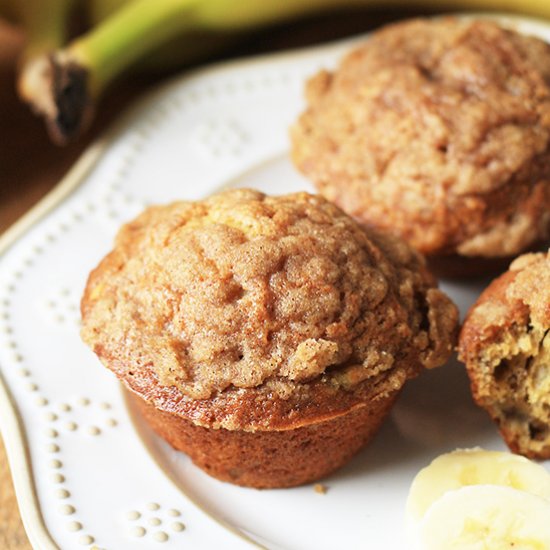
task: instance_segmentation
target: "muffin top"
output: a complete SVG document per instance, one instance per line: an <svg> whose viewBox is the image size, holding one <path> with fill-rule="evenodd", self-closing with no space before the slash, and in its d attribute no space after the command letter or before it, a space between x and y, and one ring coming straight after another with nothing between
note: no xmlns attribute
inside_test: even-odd
<svg viewBox="0 0 550 550"><path fill-rule="evenodd" d="M301 409L324 410L320 403L339 393L350 394L339 403L346 408L361 400L359 393L393 391L421 369L441 365L451 352L457 315L453 304L436 288L420 257L405 244L365 229L323 198L302 193L272 198L248 189L221 193L201 202L179 202L149 209L119 231L114 249L91 274L82 300L83 338L107 366L113 370L133 389L163 408L183 414L200 424L234 428L259 424L268 416L294 415ZM273 412L279 406L287 412Z"/></svg>
<svg viewBox="0 0 550 550"><path fill-rule="evenodd" d="M397 233L422 252L433 255L504 256L515 254L547 235L549 224L550 180L550 46L536 38L525 36L486 20L474 21L441 18L430 20L415 20L386 27L351 52L334 73L322 71L307 84L308 107L292 129L293 157L298 168L317 185L321 193L360 220Z"/></svg>
<svg viewBox="0 0 550 550"><path fill-rule="evenodd" d="M461 358L465 361L473 361L494 351L500 355L516 355L520 351L524 352L525 342L520 342L520 334L526 331L532 336L537 332L544 334L550 327L550 250L546 253L531 253L522 255L512 262L508 271L493 281L481 295L469 312L461 333L460 344ZM508 337L512 340L510 348L504 349L503 340ZM492 350L486 346L499 341L499 348Z"/></svg>

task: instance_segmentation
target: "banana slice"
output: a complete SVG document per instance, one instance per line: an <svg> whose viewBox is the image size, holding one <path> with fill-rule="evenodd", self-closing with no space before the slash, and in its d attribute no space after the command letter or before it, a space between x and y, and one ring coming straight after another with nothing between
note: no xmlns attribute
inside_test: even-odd
<svg viewBox="0 0 550 550"><path fill-rule="evenodd" d="M505 452L483 450L479 448L461 449L439 456L430 465L419 472L411 485L406 507L407 517L407 523L417 524L422 518L431 504L448 491L471 485L486 484L510 487L550 499L550 474L541 466L521 456Z"/></svg>
<svg viewBox="0 0 550 550"><path fill-rule="evenodd" d="M550 500L514 488L491 485L474 485L447 492L429 508L420 525L421 549L429 550L550 550Z"/></svg>

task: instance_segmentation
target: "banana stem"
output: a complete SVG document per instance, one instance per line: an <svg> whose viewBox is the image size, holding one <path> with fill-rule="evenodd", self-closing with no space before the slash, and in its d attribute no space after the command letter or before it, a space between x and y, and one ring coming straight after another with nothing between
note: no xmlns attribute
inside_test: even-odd
<svg viewBox="0 0 550 550"><path fill-rule="evenodd" d="M54 142L62 145L81 133L92 118L95 101L111 81L148 53L194 25L193 11L198 0L134 0L122 7L90 31L72 42L68 46L35 58L27 64L20 80L26 84L21 94L35 112L44 117L50 136ZM55 32L55 24L40 41L42 49ZM54 0L58 2L75 0Z"/></svg>
<svg viewBox="0 0 550 550"><path fill-rule="evenodd" d="M17 89L21 98L31 104L34 110L46 117L55 117L57 110L55 103L51 97L48 79L51 72L48 56L55 50L63 45L66 39L67 27L67 21L72 10L78 0L19 0L8 3L12 10L11 14L15 20L25 28L26 34L26 43L23 51L20 56L17 83Z"/></svg>
<svg viewBox="0 0 550 550"><path fill-rule="evenodd" d="M67 20L77 0L22 0L10 3L19 22L24 26L27 37L25 49L22 55L22 63L48 51L56 49L63 45L67 37Z"/></svg>
<svg viewBox="0 0 550 550"><path fill-rule="evenodd" d="M149 52L195 25L193 14L196 4L201 0L134 0L93 29L70 44L66 51L68 57L74 62L90 70L88 88L92 97L97 97L112 80Z"/></svg>

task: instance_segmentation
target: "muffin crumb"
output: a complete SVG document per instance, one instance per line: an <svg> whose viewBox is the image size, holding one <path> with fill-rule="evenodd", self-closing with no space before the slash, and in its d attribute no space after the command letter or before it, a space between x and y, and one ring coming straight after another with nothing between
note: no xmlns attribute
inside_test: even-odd
<svg viewBox="0 0 550 550"><path fill-rule="evenodd" d="M325 494L328 492L328 488L326 485L319 483L318 483L313 486L314 491L319 494Z"/></svg>
<svg viewBox="0 0 550 550"><path fill-rule="evenodd" d="M479 405L486 409L498 425L504 438L512 450L530 457L550 458L550 253L528 254L518 258L510 265L510 270L495 280L482 294L467 316L461 332L459 344L459 358L466 363L474 396Z"/></svg>

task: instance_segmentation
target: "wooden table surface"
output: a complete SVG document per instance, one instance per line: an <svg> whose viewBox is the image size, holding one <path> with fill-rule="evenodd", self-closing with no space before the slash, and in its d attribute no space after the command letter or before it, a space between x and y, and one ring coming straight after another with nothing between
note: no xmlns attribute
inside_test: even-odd
<svg viewBox="0 0 550 550"><path fill-rule="evenodd" d="M27 108L18 101L14 91L14 76L17 55L23 43L23 36L21 32L0 22L0 234L52 189L91 141L108 125L120 110L134 98L157 82L161 77L135 77L112 90L101 104L96 121L90 131L76 143L64 148L55 147L49 142L41 123L31 115ZM400 18L415 15L420 12L389 11L373 12L362 10L345 13L311 17L297 23L281 25L266 31L256 32L240 39L236 45L218 55L219 59L304 46L365 32L383 23ZM20 520L4 448L0 439L0 550L27 550L31 548Z"/></svg>

